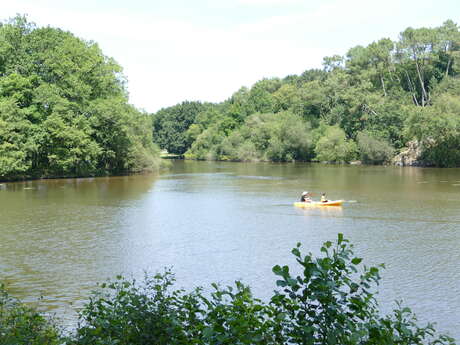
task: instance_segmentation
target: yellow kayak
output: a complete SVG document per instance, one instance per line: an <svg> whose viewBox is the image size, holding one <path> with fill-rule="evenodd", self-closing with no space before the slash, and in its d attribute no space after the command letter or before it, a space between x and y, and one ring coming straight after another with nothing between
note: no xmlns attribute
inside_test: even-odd
<svg viewBox="0 0 460 345"><path fill-rule="evenodd" d="M334 206L341 206L344 201L345 200L332 200L334 201L321 202L317 201L307 202L295 202L293 206L305 208L314 207Z"/></svg>

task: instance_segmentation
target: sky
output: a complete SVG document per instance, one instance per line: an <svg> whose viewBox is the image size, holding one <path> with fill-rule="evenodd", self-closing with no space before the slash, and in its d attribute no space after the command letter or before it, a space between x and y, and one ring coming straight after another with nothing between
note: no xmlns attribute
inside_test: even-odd
<svg viewBox="0 0 460 345"><path fill-rule="evenodd" d="M29 20L41 26L51 26L70 31L84 40L97 42L105 55L112 57L121 65L128 80L129 101L140 109L150 112L187 100L219 102L228 98L243 85L249 87L260 79L298 74L308 69L322 67L323 57L337 54L344 55L351 48L357 45L367 45L382 38L397 39L400 32L409 27L438 27L448 18L460 24L460 0L454 0L268 0L45 0L0 0L0 20L5 20L18 14L26 14Z"/></svg>

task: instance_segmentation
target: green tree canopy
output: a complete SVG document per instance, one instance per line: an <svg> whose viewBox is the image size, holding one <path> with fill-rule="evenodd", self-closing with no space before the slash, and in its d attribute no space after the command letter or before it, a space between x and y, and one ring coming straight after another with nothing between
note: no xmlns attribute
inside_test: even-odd
<svg viewBox="0 0 460 345"><path fill-rule="evenodd" d="M460 113L456 106L456 82L460 76L460 34L458 25L451 20L447 20L441 26L432 28L408 28L402 31L398 40L394 41L384 37L365 46L351 47L345 56L336 55L324 58L323 70L314 69L305 71L299 75L290 75L282 79L262 79L249 88L243 87L222 103L209 105L208 109L194 117L190 116L183 120L173 116L163 141L158 141L164 149L173 143L181 142L188 151L186 157L193 159L270 160L309 160L348 161L357 155L370 164L381 163L391 160L389 155L396 154L410 142L423 139L425 164L440 166L460 166L460 161L457 157L457 124ZM304 138L312 138L317 148L312 154L287 154L287 142L306 142ZM284 132L285 138L277 134L276 128L288 118L287 113L296 115L297 126L289 119L290 132ZM21 85L26 88L31 81L24 81ZM162 118L161 110L153 118ZM335 128L325 132L325 125ZM362 143L355 147L355 142Z"/></svg>
<svg viewBox="0 0 460 345"><path fill-rule="evenodd" d="M206 105L199 102L183 102L183 103L167 108L162 109L155 114L153 118L153 126L154 140L161 148L165 149L170 153L179 154L183 154L190 146L185 133L194 122L198 114L206 109Z"/></svg>
<svg viewBox="0 0 460 345"><path fill-rule="evenodd" d="M63 176L81 176L120 173L145 169L155 169L158 164L158 150L153 146L148 116L129 106L122 69L114 60L105 56L96 43L83 41L69 32L49 27L38 27L23 16L18 16L0 25L0 152L0 179L34 177Z"/></svg>

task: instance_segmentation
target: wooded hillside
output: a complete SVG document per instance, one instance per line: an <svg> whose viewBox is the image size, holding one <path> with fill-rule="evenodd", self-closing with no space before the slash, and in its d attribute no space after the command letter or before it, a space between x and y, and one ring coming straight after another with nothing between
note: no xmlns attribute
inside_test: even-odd
<svg viewBox="0 0 460 345"><path fill-rule="evenodd" d="M163 109L153 115L154 140L171 153L183 154L190 159L259 161L275 161L310 160L334 162L347 162L358 159L371 164L387 163L411 141L423 151L419 161L424 165L447 166L460 166L460 34L457 24L449 19L438 28L408 28L401 33L398 41L383 38L366 46L357 46L350 49L345 56L324 57L323 70L308 70L301 74L258 81L250 88L241 88L227 100L218 104L202 104L198 102L187 102Z"/></svg>

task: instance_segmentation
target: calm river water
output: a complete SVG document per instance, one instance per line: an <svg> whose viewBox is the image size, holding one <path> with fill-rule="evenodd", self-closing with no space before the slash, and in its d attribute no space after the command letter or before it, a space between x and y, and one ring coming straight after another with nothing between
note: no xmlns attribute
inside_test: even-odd
<svg viewBox="0 0 460 345"><path fill-rule="evenodd" d="M304 250L318 253L322 242L335 239L340 231L355 244L355 250L369 264L386 263L379 295L383 311L387 312L394 306L393 301L400 298L418 314L420 322L435 321L438 329L460 340L460 169L443 169L293 164L258 164L174 161L171 169L164 174L105 178L45 180L0 184L0 280L6 282L11 292L26 301L34 302L41 296L40 307L62 318L67 325L75 322L75 309L80 307L96 284L118 274L141 276L144 270L154 273L172 265L177 279L177 287L209 286L211 282L231 283L238 278L251 285L256 296L267 299L275 287L275 278L270 269L276 264L294 264L290 252L297 242L302 242ZM327 192L329 199L344 199L350 201L339 209L297 209L292 206L303 190Z"/></svg>

